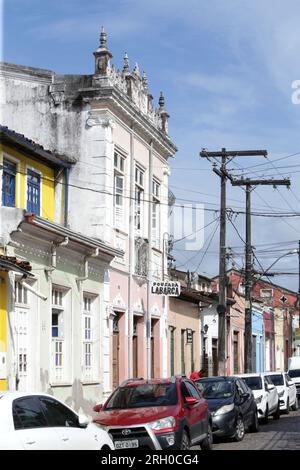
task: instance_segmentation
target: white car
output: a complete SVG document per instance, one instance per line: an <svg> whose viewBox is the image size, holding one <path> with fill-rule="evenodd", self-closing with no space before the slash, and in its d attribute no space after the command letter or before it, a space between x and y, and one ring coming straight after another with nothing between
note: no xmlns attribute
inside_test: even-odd
<svg viewBox="0 0 300 470"><path fill-rule="evenodd" d="M95 423L90 423L88 418L83 415L79 415L66 405L52 396L45 394L13 392L0 393L0 450L98 450L114 450L114 445L107 432L101 429Z"/></svg>
<svg viewBox="0 0 300 470"><path fill-rule="evenodd" d="M299 398L300 394L300 356L293 356L295 357L290 357L288 361L289 364L287 373L296 386L297 391L297 395Z"/></svg>
<svg viewBox="0 0 300 470"><path fill-rule="evenodd" d="M242 374L237 376L241 377L245 381L248 386L252 391L257 405L258 415L260 420L266 423L268 422L268 418L271 414L275 420L280 418L280 403L278 393L276 387L268 377L268 374L260 373L252 373L250 374Z"/></svg>
<svg viewBox="0 0 300 470"><path fill-rule="evenodd" d="M280 401L280 410L285 412L287 415L291 409L295 411L299 408L298 407L297 392L295 384L287 374L283 372L271 372L266 374L273 382L277 389Z"/></svg>

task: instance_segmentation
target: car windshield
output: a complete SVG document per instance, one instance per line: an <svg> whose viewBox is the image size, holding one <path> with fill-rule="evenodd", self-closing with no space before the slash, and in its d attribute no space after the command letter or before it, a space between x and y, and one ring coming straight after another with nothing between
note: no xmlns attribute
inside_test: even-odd
<svg viewBox="0 0 300 470"><path fill-rule="evenodd" d="M258 390L262 389L262 382L261 377L257 376L252 376L254 377L249 376L251 377L242 377L243 379L251 390Z"/></svg>
<svg viewBox="0 0 300 470"><path fill-rule="evenodd" d="M289 369L288 374L291 378L300 377L300 369L293 369L295 370L290 370Z"/></svg>
<svg viewBox="0 0 300 470"><path fill-rule="evenodd" d="M281 374L277 374L279 375L271 375L267 376L272 382L275 386L279 386L284 385L283 375Z"/></svg>
<svg viewBox="0 0 300 470"><path fill-rule="evenodd" d="M196 382L202 394L205 399L217 399L228 398L233 395L233 382L229 380L218 380L214 381L210 380L204 381L206 380L201 380Z"/></svg>
<svg viewBox="0 0 300 470"><path fill-rule="evenodd" d="M138 408L143 407L166 406L176 405L178 401L177 396L176 384L143 384L135 386L134 385L119 387L116 390L105 406L104 410L117 409Z"/></svg>

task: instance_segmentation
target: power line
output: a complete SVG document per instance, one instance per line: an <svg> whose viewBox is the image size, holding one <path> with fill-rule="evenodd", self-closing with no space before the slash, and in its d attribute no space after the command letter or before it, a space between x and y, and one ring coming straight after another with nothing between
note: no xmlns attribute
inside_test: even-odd
<svg viewBox="0 0 300 470"><path fill-rule="evenodd" d="M209 248L210 247L217 230L219 226L219 223L218 223L215 228L214 232L212 234L206 249L202 257L197 266L195 271L197 272L205 257Z"/></svg>
<svg viewBox="0 0 300 470"><path fill-rule="evenodd" d="M206 228L212 224L220 218L217 218L215 219L209 223L193 232L188 235L185 236L179 239L175 240L174 240L173 244L174 244L183 240L190 237L190 236L194 235L200 231Z"/></svg>
<svg viewBox="0 0 300 470"><path fill-rule="evenodd" d="M41 180L49 181L53 183L71 187L81 190L88 191L109 196L115 196L115 193L111 192L107 190L101 190L84 186L74 184L70 183L66 184L65 182L56 180L45 176L40 176ZM290 213L286 211L284 212L275 212L273 211L269 213L265 212L252 211L251 214L255 217L279 218L283 218L300 217L300 212L294 212ZM181 201L187 203L195 204L199 204L204 205L203 201L186 199L176 197L176 201ZM205 207L192 207L192 210L198 210L216 213L220 210ZM161 201L156 203L156 205L172 207L177 207L181 208L184 206L181 204L170 204L167 202L163 202ZM244 215L246 211L242 210L236 210L230 208L231 212L238 215ZM122 195L123 198L131 200L135 200L135 196L130 196ZM149 200L144 198L141 202L153 204L153 199ZM24 172L18 171L16 172L20 174L26 175L28 174ZM267 205L272 209L272 205L271 207L268 203Z"/></svg>

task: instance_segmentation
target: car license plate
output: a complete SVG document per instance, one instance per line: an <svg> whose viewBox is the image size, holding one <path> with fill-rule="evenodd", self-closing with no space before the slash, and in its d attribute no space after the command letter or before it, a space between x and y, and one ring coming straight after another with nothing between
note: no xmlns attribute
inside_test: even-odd
<svg viewBox="0 0 300 470"><path fill-rule="evenodd" d="M121 449L132 448L136 448L140 445L139 444L137 439L133 440L115 441L114 443L115 449Z"/></svg>

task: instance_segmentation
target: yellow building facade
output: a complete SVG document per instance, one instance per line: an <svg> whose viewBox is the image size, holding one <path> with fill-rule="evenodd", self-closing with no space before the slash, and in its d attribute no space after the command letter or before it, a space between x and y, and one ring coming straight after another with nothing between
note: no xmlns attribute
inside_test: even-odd
<svg viewBox="0 0 300 470"><path fill-rule="evenodd" d="M55 190L54 183L55 178L54 169L47 165L31 158L27 155L5 144L0 144L0 166L3 166L4 161L10 162L16 166L15 187L15 207L20 208L27 209L27 179L29 171L33 171L40 176L40 216L53 221L54 219L55 202L54 193Z"/></svg>
<svg viewBox="0 0 300 470"><path fill-rule="evenodd" d="M11 261L9 255L14 255L6 245L10 235L9 231L17 228L12 226L14 209L23 209L27 212L37 215L52 222L56 220L60 223L65 223L65 170L68 166L55 155L21 135L0 125L0 191L1 195L0 216L0 391L6 390L8 386L6 378L6 364L8 344L7 340L8 332L8 317L9 305L13 304L14 293L9 281L9 271L19 271L18 262ZM59 183L59 190L55 189L55 183ZM59 192L58 203L54 200ZM7 229L8 225L11 229Z"/></svg>

